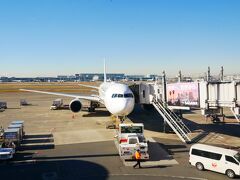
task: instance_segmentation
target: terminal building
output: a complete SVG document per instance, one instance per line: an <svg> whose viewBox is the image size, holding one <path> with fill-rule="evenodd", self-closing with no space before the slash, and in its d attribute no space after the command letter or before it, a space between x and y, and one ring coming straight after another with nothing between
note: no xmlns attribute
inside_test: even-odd
<svg viewBox="0 0 240 180"><path fill-rule="evenodd" d="M75 77L77 81L103 81L104 79L104 74L102 73L82 73L78 74L75 74ZM107 74L107 79L113 81L119 81L124 79L125 78L125 74L121 73L113 73L111 74Z"/></svg>

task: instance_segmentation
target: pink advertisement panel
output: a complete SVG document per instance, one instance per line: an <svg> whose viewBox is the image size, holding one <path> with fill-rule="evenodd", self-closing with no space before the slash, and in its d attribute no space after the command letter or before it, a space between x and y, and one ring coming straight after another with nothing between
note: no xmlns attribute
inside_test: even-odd
<svg viewBox="0 0 240 180"><path fill-rule="evenodd" d="M198 83L196 82L188 82L184 83L179 83L167 84L167 97L168 105L175 106L199 106L199 92Z"/></svg>

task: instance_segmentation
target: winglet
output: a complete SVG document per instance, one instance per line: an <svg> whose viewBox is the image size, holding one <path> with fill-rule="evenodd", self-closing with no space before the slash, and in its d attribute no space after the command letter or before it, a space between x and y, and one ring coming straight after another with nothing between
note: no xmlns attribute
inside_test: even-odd
<svg viewBox="0 0 240 180"><path fill-rule="evenodd" d="M104 82L107 82L106 71L106 66L105 57L104 59Z"/></svg>

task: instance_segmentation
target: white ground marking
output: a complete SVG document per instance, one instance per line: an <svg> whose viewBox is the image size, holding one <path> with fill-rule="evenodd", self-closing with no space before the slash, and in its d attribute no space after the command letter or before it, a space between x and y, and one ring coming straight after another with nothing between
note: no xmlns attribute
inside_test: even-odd
<svg viewBox="0 0 240 180"><path fill-rule="evenodd" d="M185 179L200 180L207 180L209 179L194 177L178 176L160 175L162 174L109 174L109 176L141 176L156 177L165 177L172 178Z"/></svg>

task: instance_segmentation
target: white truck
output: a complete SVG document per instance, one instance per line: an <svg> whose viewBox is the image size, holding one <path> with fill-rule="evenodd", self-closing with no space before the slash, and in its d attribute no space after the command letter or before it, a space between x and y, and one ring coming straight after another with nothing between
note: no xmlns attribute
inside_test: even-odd
<svg viewBox="0 0 240 180"><path fill-rule="evenodd" d="M144 125L141 123L135 123L131 124L119 124L119 131L118 129L117 134L118 140L117 138L119 153L120 157L125 160L131 160L135 158L134 155L138 148L139 150L140 148L141 155L141 159L143 160L147 160L149 159L148 148L148 143L147 143L143 133L144 129Z"/></svg>
<svg viewBox="0 0 240 180"><path fill-rule="evenodd" d="M63 105L63 99L55 99L53 102L52 107L51 105L50 110L55 110L60 109Z"/></svg>
<svg viewBox="0 0 240 180"><path fill-rule="evenodd" d="M30 105L27 101L26 99L20 99L20 106L25 106Z"/></svg>

